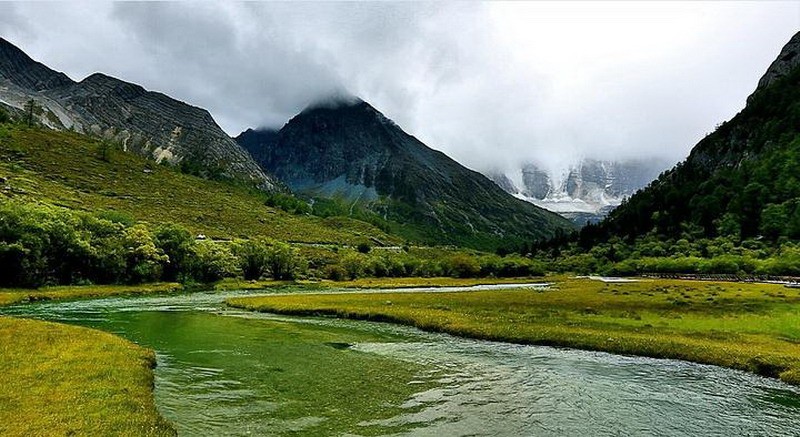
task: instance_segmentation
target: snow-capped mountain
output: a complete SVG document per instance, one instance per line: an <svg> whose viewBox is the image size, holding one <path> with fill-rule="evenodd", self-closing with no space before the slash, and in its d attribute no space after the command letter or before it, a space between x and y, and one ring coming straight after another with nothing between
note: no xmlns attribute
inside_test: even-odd
<svg viewBox="0 0 800 437"><path fill-rule="evenodd" d="M670 165L664 160L632 161L603 161L591 159L585 159L560 171L548 171L532 163L524 164L517 170L502 172L488 172L487 176L506 191L517 197L554 212L572 220L581 225L599 220L624 200L656 178L662 172Z"/></svg>

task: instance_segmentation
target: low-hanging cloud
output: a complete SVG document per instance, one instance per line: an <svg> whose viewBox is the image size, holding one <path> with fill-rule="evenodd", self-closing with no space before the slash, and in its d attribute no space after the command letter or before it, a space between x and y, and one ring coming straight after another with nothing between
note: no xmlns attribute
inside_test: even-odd
<svg viewBox="0 0 800 437"><path fill-rule="evenodd" d="M423 141L475 169L510 168L531 160L556 169L580 157L619 159L658 157L678 161L702 135L740 110L761 74L792 34L800 28L800 5L794 2L738 3L314 3L88 3L0 3L0 33L38 60L79 80L95 71L105 72L209 109L221 126L232 135L253 126L279 127L308 104L324 96L349 92L365 99Z"/></svg>

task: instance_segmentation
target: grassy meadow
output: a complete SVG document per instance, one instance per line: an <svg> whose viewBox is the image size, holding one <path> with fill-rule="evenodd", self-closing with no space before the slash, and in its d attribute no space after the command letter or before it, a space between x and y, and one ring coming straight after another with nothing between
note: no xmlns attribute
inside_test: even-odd
<svg viewBox="0 0 800 437"><path fill-rule="evenodd" d="M769 284L650 280L628 283L606 283L591 280L556 277L548 290L519 289L433 293L394 293L306 294L234 298L227 300L231 306L258 311L297 315L323 315L406 324L427 330L474 338L528 344L560 346L662 358L672 358L745 370L800 386L800 290Z"/></svg>
<svg viewBox="0 0 800 437"><path fill-rule="evenodd" d="M3 375L3 382L0 386L0 435L11 436L49 435L88 435L151 436L176 435L172 426L160 416L156 409L152 392L153 376L151 370L156 361L152 352L113 335L90 329L40 321L0 317L0 371Z"/></svg>

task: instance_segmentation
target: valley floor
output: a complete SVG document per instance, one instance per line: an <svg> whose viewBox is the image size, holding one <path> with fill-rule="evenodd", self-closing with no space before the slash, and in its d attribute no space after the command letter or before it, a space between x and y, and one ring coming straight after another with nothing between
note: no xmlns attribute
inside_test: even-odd
<svg viewBox="0 0 800 437"><path fill-rule="evenodd" d="M376 278L341 282L247 281L228 279L214 285L215 290L285 288L305 293L229 298L229 305L250 310L297 315L323 315L399 323L460 336L525 344L550 345L654 357L673 358L745 370L800 385L800 291L775 284L764 284L645 279L635 282L604 282L586 278L550 277L530 279ZM175 432L156 411L152 393L154 353L110 334L86 328L0 316L0 370L9 382L0 386L0 435L24 435L43 430L57 434L169 435ZM0 306L46 299L68 299L180 292L180 284L165 283L134 286L86 286L45 288L38 290L0 290ZM540 287L428 293L383 292L337 293L340 288L358 289L469 286L487 284L549 282L550 288Z"/></svg>
<svg viewBox="0 0 800 437"><path fill-rule="evenodd" d="M231 306L259 311L295 315L331 315L339 317L400 323L428 330L481 339L527 344L551 345L661 358L672 358L745 370L800 386L800 290L772 284L733 283L671 280L643 280L639 282L609 283L587 279L556 277L549 289L525 289L428 293L392 293L306 294L236 298L227 300Z"/></svg>

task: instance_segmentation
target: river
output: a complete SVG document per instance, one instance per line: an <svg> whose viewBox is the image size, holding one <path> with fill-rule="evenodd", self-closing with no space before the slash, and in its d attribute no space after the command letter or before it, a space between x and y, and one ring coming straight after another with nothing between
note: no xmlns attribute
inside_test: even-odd
<svg viewBox="0 0 800 437"><path fill-rule="evenodd" d="M251 313L225 307L223 299L243 293L232 292L36 303L0 309L0 313L83 325L112 332L157 351L155 396L160 412L175 424L181 435L404 435L437 436L716 435L800 435L800 390L777 381L729 369L672 360L660 360L557 348L515 345L458 338L389 324L321 318L298 318Z"/></svg>

